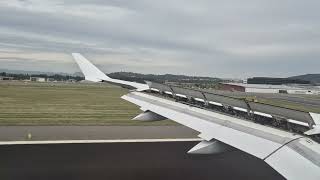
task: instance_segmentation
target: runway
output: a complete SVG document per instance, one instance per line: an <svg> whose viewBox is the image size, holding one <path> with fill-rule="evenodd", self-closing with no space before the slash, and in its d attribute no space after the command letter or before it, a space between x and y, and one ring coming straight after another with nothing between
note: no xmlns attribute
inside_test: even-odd
<svg viewBox="0 0 320 180"><path fill-rule="evenodd" d="M35 140L79 140L102 139L147 139L170 138L195 138L199 133L187 127L183 126L0 126L0 141L12 141ZM29 133L31 134L31 139L27 138Z"/></svg>
<svg viewBox="0 0 320 180"><path fill-rule="evenodd" d="M141 180L160 179L206 180L208 179L212 180L216 179L237 180L243 179L250 180L265 180L269 179L278 180L285 179L262 161L252 156L240 151L235 151L217 155L190 155L185 153L198 142L192 141L186 142L141 142L135 143L131 142L117 143L70 144L6 145L0 145L0 180L6 180L13 179L17 180L22 179L62 179L71 180L75 179L79 180L86 179L137 179Z"/></svg>

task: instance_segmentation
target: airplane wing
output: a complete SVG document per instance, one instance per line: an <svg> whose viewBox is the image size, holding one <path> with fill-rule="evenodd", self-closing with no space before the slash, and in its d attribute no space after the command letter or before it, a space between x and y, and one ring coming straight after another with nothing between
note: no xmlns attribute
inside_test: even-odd
<svg viewBox="0 0 320 180"><path fill-rule="evenodd" d="M234 149L240 150L252 155L264 161L287 179L294 180L308 179L309 180L320 180L320 146L319 133L320 118L319 114L313 113L301 112L296 110L284 108L253 102L248 102L244 100L211 93L169 86L156 83L148 82L147 87L137 90L121 97L122 98L141 107L144 112L133 119L135 120L148 121L170 119L195 130L199 132L199 137L204 140L187 152L191 154L216 154ZM80 56L74 56L87 79L110 80L102 75L91 63ZM126 81L122 81L118 84L131 84ZM91 64L85 67L80 63Z"/></svg>
<svg viewBox="0 0 320 180"><path fill-rule="evenodd" d="M72 53L72 55L74 59L77 63L85 77L86 80L96 82L108 82L116 84L129 86L137 89L137 91L141 91L149 89L149 86L145 84L140 83L132 82L121 80L111 78L101 71L84 57L81 54L77 53Z"/></svg>

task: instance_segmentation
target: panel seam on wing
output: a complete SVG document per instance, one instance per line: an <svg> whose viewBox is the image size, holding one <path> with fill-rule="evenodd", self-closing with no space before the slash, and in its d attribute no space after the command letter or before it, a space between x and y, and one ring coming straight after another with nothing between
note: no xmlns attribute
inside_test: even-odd
<svg viewBox="0 0 320 180"><path fill-rule="evenodd" d="M264 158L263 159L264 161L268 158L274 154L278 151L285 146L286 146L290 143L294 141L305 137L299 137L294 139L293 139L285 143L275 150L268 155Z"/></svg>

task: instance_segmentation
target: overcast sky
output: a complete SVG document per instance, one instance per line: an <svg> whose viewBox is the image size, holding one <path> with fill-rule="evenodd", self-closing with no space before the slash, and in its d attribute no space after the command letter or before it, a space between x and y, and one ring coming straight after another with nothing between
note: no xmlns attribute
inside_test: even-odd
<svg viewBox="0 0 320 180"><path fill-rule="evenodd" d="M70 53L77 52L81 53L105 72L126 71L161 74L167 73L193 75L202 75L218 77L241 78L253 76L287 76L308 73L320 73L320 0L314 0L199 0L69 0L0 0L0 69L29 70L72 73L80 70L73 61Z"/></svg>

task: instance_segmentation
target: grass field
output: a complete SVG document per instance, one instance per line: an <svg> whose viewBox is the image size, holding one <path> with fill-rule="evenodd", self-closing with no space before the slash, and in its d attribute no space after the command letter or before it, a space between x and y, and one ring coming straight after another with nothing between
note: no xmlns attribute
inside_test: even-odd
<svg viewBox="0 0 320 180"><path fill-rule="evenodd" d="M308 112L320 113L320 108L317 106L304 105L302 104L291 102L279 99L271 99L252 97L245 97L247 100L251 101L254 99L256 99L261 103L273 105L288 108L298 110ZM318 96L314 96L310 96L314 99L318 98ZM305 96L306 100L307 99L311 97ZM302 95L301 95L302 97L304 96Z"/></svg>
<svg viewBox="0 0 320 180"><path fill-rule="evenodd" d="M25 82L16 82L0 81L0 125L178 125L172 121L144 122L131 121L132 118L141 112L138 107L120 98L120 97L129 92L125 89L104 83L100 84L93 83L89 84L77 83L47 83ZM316 107L310 107L279 100L271 100L259 98L260 102L301 110L320 113L320 108Z"/></svg>
<svg viewBox="0 0 320 180"><path fill-rule="evenodd" d="M308 106L300 104L290 102L281 100L277 100L273 99L274 100L260 98L259 101L260 102L262 103L274 105L283 107L298 110L308 112L320 113L320 108L315 106Z"/></svg>
<svg viewBox="0 0 320 180"><path fill-rule="evenodd" d="M127 90L119 87L106 84L100 84L62 83L8 82L0 82L0 125L177 125L170 120L147 123L134 121L130 120L140 112L138 107L124 100L120 99L122 95L127 93Z"/></svg>

